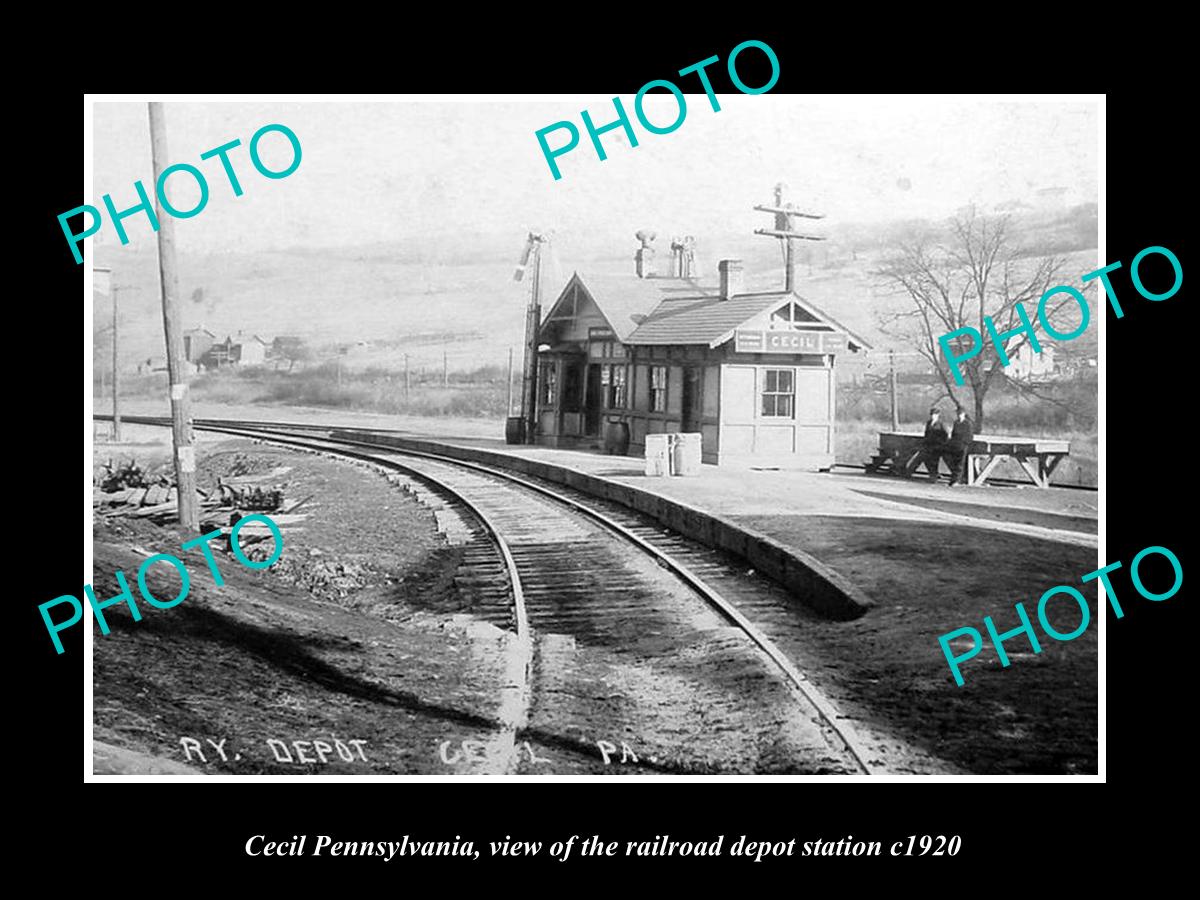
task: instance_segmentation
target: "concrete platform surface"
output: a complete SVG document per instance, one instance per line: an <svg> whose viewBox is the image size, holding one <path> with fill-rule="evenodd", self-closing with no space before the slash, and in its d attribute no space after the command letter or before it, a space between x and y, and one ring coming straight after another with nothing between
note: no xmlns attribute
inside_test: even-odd
<svg viewBox="0 0 1200 900"><path fill-rule="evenodd" d="M879 518L958 525L967 528L1002 531L1082 546L1097 546L1097 493L1068 489L1043 490L1033 487L967 487L872 475L848 469L822 473L732 469L704 464L698 476L647 477L644 473L644 461L638 458L541 447L506 445L502 439L459 436L450 438L400 430L407 436L503 453L584 472L676 500L724 517L767 516L834 516Z"/></svg>

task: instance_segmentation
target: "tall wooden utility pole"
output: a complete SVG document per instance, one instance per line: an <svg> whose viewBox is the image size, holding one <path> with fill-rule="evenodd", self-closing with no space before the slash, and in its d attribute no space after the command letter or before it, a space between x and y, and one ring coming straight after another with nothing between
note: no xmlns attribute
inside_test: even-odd
<svg viewBox="0 0 1200 900"><path fill-rule="evenodd" d="M822 219L824 215L804 212L794 208L792 204L786 202L787 185L780 183L775 186L775 206L756 205L754 210L775 213L775 229L755 229L755 234L777 237L785 242L785 288L789 293L795 289L795 262L793 241L798 240L821 241L824 237L809 235L794 231L793 218Z"/></svg>
<svg viewBox="0 0 1200 900"><path fill-rule="evenodd" d="M195 458L187 379L183 368L184 358L183 338L179 302L178 275L175 252L174 219L162 209L156 193L156 203L159 226L157 236L162 304L171 405L174 458L178 503L178 516L181 526L193 532L199 532L199 512L196 493ZM163 104L152 102L148 104L154 183L158 185L168 160Z"/></svg>

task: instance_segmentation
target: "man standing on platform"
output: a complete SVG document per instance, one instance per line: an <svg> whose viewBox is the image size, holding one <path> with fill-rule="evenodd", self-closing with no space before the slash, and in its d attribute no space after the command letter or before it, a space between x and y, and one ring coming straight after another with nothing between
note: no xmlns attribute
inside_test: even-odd
<svg viewBox="0 0 1200 900"><path fill-rule="evenodd" d="M960 482L964 484L968 483L968 471L970 446L974 439L974 426L963 406L957 406L956 421L947 448L947 461L951 469L950 487Z"/></svg>
<svg viewBox="0 0 1200 900"><path fill-rule="evenodd" d="M929 418L925 426L920 458L914 468L914 473L924 463L930 475L930 480L935 481L939 478L939 462L947 450L948 433L946 427L940 422L940 410L936 407L932 407L929 412Z"/></svg>

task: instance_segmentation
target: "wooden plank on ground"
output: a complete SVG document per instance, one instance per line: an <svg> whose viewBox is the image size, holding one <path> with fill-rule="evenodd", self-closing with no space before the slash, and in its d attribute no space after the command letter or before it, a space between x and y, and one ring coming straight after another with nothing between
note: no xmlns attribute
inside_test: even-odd
<svg viewBox="0 0 1200 900"><path fill-rule="evenodd" d="M230 486L247 485L256 485L268 480L278 478L285 474L291 470L291 466L281 466L265 472L245 475L225 477L221 479L222 483Z"/></svg>
<svg viewBox="0 0 1200 900"><path fill-rule="evenodd" d="M152 505L145 505L129 514L136 517L144 517L164 513L177 513L178 502L170 501Z"/></svg>
<svg viewBox="0 0 1200 900"><path fill-rule="evenodd" d="M152 485L147 491L142 501L142 506L155 506L163 503L167 501L169 496L168 490L165 486L159 485Z"/></svg>
<svg viewBox="0 0 1200 900"><path fill-rule="evenodd" d="M129 497L134 493L135 488L127 488L112 492L104 492L96 487L93 494L94 503L106 505L119 505L127 502Z"/></svg>

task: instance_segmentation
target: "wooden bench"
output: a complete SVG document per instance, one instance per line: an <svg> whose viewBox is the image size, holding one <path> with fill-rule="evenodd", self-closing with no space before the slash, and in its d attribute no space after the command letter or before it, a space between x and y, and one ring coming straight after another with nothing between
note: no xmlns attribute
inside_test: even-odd
<svg viewBox="0 0 1200 900"><path fill-rule="evenodd" d="M1042 488L1049 487L1052 474L1064 458L1069 457L1069 442L1064 440L984 435L977 435L970 446L967 461L967 485L984 485L1002 459L1008 458L1017 462L1033 484ZM865 468L868 472L892 474L910 478L920 462L924 432L881 432L879 450Z"/></svg>

